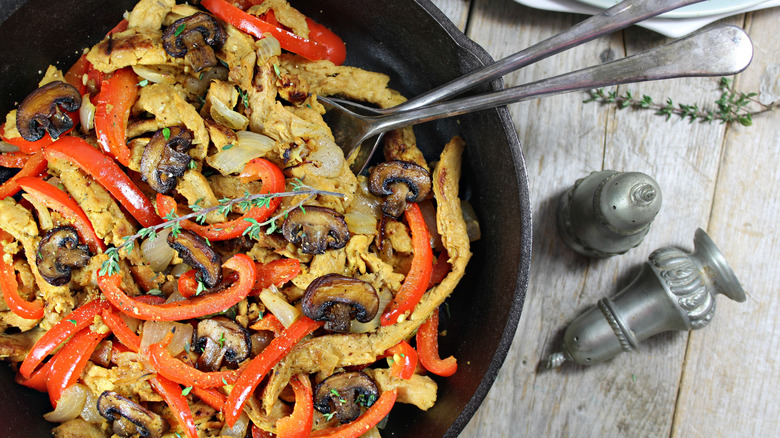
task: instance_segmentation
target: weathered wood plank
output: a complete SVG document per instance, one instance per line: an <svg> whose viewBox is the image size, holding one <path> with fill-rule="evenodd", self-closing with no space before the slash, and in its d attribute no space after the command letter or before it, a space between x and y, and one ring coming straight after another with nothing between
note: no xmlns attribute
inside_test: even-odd
<svg viewBox="0 0 780 438"><path fill-rule="evenodd" d="M603 392L615 384L630 382L630 374L621 382L598 382L596 378L584 379L580 370L569 368L556 372L537 371L537 367L550 352L559 331L583 306L581 293L589 266L589 261L574 254L559 239L555 223L555 210L560 194L578 178L601 168L603 159L604 131L609 113L594 105L582 106L583 94L577 93L513 105L510 109L523 145L531 183L531 193L534 212L534 251L530 285L523 314L513 346L494 386L480 409L462 435L472 437L537 436L606 436L599 425L610 424L606 416L620 406L605 409L604 398L592 392L593 384ZM469 28L469 36L484 47L496 58L503 57L544 39L582 20L583 16L538 11L505 0L476 2ZM589 43L526 68L505 78L507 87L598 63L611 51L622 52L622 42L618 35Z"/></svg>
<svg viewBox="0 0 780 438"><path fill-rule="evenodd" d="M717 179L713 184L714 200L708 230L741 281L748 295L746 303L735 304L724 297L719 297L715 320L707 328L691 333L673 431L675 437L757 436L776 436L780 427L780 405L776 389L780 384L780 365L775 354L780 336L780 309L776 294L780 271L777 261L780 256L780 237L777 232L780 203L776 188L780 185L780 133L780 111L756 117L754 127L733 126L726 132L725 149ZM737 88L747 91L757 90L763 76L772 74L767 67L780 64L780 47L777 42L777 24L780 20L780 8L754 12L746 28L755 45L754 59L750 67L737 78Z"/></svg>
<svg viewBox="0 0 780 438"><path fill-rule="evenodd" d="M710 326L691 337L692 350L685 355L689 341L686 332L661 335L643 344L637 353L625 354L605 364L589 368L569 366L553 372L542 371L538 366L553 349L567 323L602 297L613 295L630 282L651 251L662 246L676 246L691 251L694 228L707 228L711 217L716 227L719 209L732 211L735 206L719 199L733 199L733 191L720 192L723 185L720 167L735 151L723 147L735 134L718 125L704 125L677 120L666 122L648 112L620 111L582 103L582 93L515 105L510 108L523 144L530 176L534 213L534 258L528 297L516 339L498 379L480 410L464 431L464 436L651 436L688 435L702 427L689 419L683 407L698 413L714 411L716 403L721 405L717 420L700 418L716 436L734 436L747 429L765 433L777 424L749 429L727 422L727 395L711 391L693 401L687 400L686 381L703 382L712 361L700 361L700 370L691 371L697 335L712 330ZM665 205L644 243L624 256L593 262L570 251L560 240L554 223L557 197L577 179L602 168L644 171L660 181ZM568 27L584 17L531 10L508 1L476 2L468 34L498 59ZM608 60L661 44L665 39L648 31L632 27L624 33L592 43L506 77L509 86ZM662 99L669 95L679 102L706 104L718 98L718 79L686 79L626 87ZM745 393L766 403L767 395L753 379L740 374L750 384ZM685 359L689 360L681 392L677 424L671 428ZM761 219L750 224L776 220L768 211L777 203L764 203ZM724 321L721 325L736 339L745 335ZM727 301L722 303L719 312L739 306ZM727 375L739 366L725 367L723 374ZM763 408L777 419L776 408ZM744 246L745 252L758 244L752 241ZM725 21L741 24L742 16ZM766 138L778 133L767 128ZM776 314L767 309L766 317Z"/></svg>
<svg viewBox="0 0 780 438"><path fill-rule="evenodd" d="M435 5L444 12L447 16L461 31L465 30L467 22L469 9L472 2L471 0L431 0Z"/></svg>

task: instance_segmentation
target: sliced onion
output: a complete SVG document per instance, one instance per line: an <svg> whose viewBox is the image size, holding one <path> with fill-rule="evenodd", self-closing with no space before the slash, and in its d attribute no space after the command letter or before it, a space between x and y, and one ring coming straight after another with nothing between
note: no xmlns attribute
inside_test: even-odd
<svg viewBox="0 0 780 438"><path fill-rule="evenodd" d="M20 149L19 147L11 144L4 141L0 141L0 153L14 152L18 152Z"/></svg>
<svg viewBox="0 0 780 438"><path fill-rule="evenodd" d="M274 144L274 140L267 136L249 131L240 131L236 133L237 135L237 143L228 149L224 149L209 158L209 164L224 175L238 173L242 171L247 162L255 158L264 156L273 149Z"/></svg>
<svg viewBox="0 0 780 438"><path fill-rule="evenodd" d="M440 233L438 231L438 227L436 217L436 209L431 200L425 200L418 203L425 222L429 232L429 238L432 247L440 251L443 247Z"/></svg>
<svg viewBox="0 0 780 438"><path fill-rule="evenodd" d="M139 326L140 326L141 320L131 317L130 316L123 313L118 314L123 320L128 327L133 333L137 333Z"/></svg>
<svg viewBox="0 0 780 438"><path fill-rule="evenodd" d="M170 229L163 229L153 238L149 237L141 243L141 250L143 257L149 264L152 270L156 272L160 272L167 268L175 254L175 250L168 245L167 240Z"/></svg>
<svg viewBox="0 0 780 438"><path fill-rule="evenodd" d="M393 295L391 291L385 287L382 287L377 290L379 297L379 307L376 316L370 321L365 323L361 323L356 320L351 320L350 333L365 333L372 332L381 326L381 316L384 312L384 310L393 299Z"/></svg>
<svg viewBox="0 0 780 438"><path fill-rule="evenodd" d="M271 286L271 287L262 291L259 296L265 306L285 327L289 327L294 322L301 316L301 311L297 308L289 303L282 297L278 295L278 291L275 286Z"/></svg>
<svg viewBox="0 0 780 438"><path fill-rule="evenodd" d="M332 178L338 176L341 172L342 167L344 163L344 153L340 147L333 141L325 137L320 137L315 142L316 146L316 150L312 151L308 156L308 160L316 162L308 166L312 173L320 176Z"/></svg>
<svg viewBox="0 0 780 438"><path fill-rule="evenodd" d="M220 437L224 437L245 438L249 424L249 420L248 416L243 412L232 428L225 424L223 426L220 432Z"/></svg>
<svg viewBox="0 0 780 438"><path fill-rule="evenodd" d="M90 99L90 95L87 93L82 96L82 103L79 109L79 114L81 129L83 133L87 133L94 129L94 119L96 106L91 103Z"/></svg>
<svg viewBox="0 0 780 438"><path fill-rule="evenodd" d="M213 120L233 130L245 130L249 124L249 119L243 115L227 107L224 102L218 99L212 99L211 102L210 114Z"/></svg>
<svg viewBox="0 0 780 438"><path fill-rule="evenodd" d="M467 226L467 234L471 242L481 239L481 232L479 222L476 213L470 203L462 200L461 205L463 216Z"/></svg>
<svg viewBox="0 0 780 438"><path fill-rule="evenodd" d="M82 418L86 421L90 423L100 423L104 421L104 417L98 412L97 407L97 401L100 395L93 393L87 386L86 391L86 399L82 410L80 414Z"/></svg>
<svg viewBox="0 0 780 438"><path fill-rule="evenodd" d="M54 224L53 219L48 208L44 204L40 202L35 198L26 193L20 195L31 204L36 211L38 218L40 229L45 230L49 230L53 228Z"/></svg>
<svg viewBox="0 0 780 438"><path fill-rule="evenodd" d="M354 234L376 235L378 231L377 228L377 219L375 216L360 212L354 211L345 214L344 219L348 226L349 231Z"/></svg>
<svg viewBox="0 0 780 438"><path fill-rule="evenodd" d="M175 277L173 278L178 278L186 272L192 269L192 267L186 263L182 263L175 265L171 270L171 275Z"/></svg>
<svg viewBox="0 0 780 438"><path fill-rule="evenodd" d="M381 438L381 435L378 429L379 428L375 426L370 429L360 436L362 438Z"/></svg>
<svg viewBox="0 0 780 438"><path fill-rule="evenodd" d="M183 83L183 85L186 90L194 95L199 96L206 94L212 80L220 80L224 81L228 79L228 69L222 65L218 65L204 72L196 78L192 76L187 76Z"/></svg>
<svg viewBox="0 0 780 438"><path fill-rule="evenodd" d="M262 39L258 40L256 44L257 48L257 64L262 65L266 63L270 57L281 55L281 49L279 41L269 33L264 33Z"/></svg>
<svg viewBox="0 0 780 438"><path fill-rule="evenodd" d="M142 65L133 65L132 68L136 74L143 79L153 83L163 83L173 85L177 82L173 69L166 66Z"/></svg>
<svg viewBox="0 0 780 438"><path fill-rule="evenodd" d="M86 401L87 397L86 391L89 391L86 386L77 383L70 386L63 391L60 399L54 411L44 414L44 418L48 421L53 422L63 422L74 419L79 416Z"/></svg>
<svg viewBox="0 0 780 438"><path fill-rule="evenodd" d="M144 323L141 338L141 351L145 350L149 345L162 341L167 334L173 331L174 335L170 344L167 348L169 352L172 356L176 356L187 348L191 342L193 334L193 328L190 324L165 321L148 321Z"/></svg>

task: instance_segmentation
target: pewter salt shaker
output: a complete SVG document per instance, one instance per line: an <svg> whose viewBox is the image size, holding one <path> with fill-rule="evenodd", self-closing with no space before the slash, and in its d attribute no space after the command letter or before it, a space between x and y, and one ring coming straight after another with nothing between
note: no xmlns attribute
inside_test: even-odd
<svg viewBox="0 0 780 438"><path fill-rule="evenodd" d="M624 253L640 244L647 233L653 220L661 207L662 199L660 187L650 176L639 172L619 172L611 170L596 171L577 181L560 199L557 213L558 231L566 244L579 253L590 257L603 258Z"/></svg>
<svg viewBox="0 0 780 438"><path fill-rule="evenodd" d="M698 228L694 238L695 252L688 254L676 248L667 247L656 250L649 257L638 277L628 286L612 298L604 298L570 324L565 333L561 352L553 353L547 360L548 369L556 367L568 360L587 366L610 359L621 352L635 350L640 342L656 334L667 331L699 329L710 323L715 311L715 295L720 293L740 303L746 299L744 290L722 254L706 233Z"/></svg>

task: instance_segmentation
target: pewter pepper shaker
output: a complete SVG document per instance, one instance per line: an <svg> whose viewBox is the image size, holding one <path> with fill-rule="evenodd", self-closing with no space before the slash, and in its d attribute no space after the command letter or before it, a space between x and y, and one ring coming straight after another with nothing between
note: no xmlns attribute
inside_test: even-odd
<svg viewBox="0 0 780 438"><path fill-rule="evenodd" d="M667 247L656 250L649 257L638 277L628 286L612 298L604 298L570 324L565 333L561 352L550 355L547 361L547 368L559 367L566 359L588 366L607 360L622 352L636 349L639 343L651 336L666 331L699 329L710 323L715 311L715 295L720 293L737 302L742 302L746 299L744 290L722 254L706 233L698 228L694 238L695 252L688 254L676 248Z"/></svg>
<svg viewBox="0 0 780 438"><path fill-rule="evenodd" d="M640 244L647 233L652 222L660 209L662 201L661 191L656 181L644 173L636 172L619 172L611 170L596 171L577 181L560 199L557 215L559 233L568 246L581 254L591 257L602 258L624 253Z"/></svg>

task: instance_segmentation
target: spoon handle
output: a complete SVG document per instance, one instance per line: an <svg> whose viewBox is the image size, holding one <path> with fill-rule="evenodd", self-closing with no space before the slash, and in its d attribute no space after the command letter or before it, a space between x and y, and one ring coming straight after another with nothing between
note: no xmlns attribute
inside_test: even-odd
<svg viewBox="0 0 780 438"><path fill-rule="evenodd" d="M478 70L466 74L450 82L433 89L397 106L378 112L383 113L392 113L421 107L461 93L478 85L501 77L508 73L578 45L616 31L635 23L671 10L703 1L704 0L625 0L583 21L564 31L525 49Z"/></svg>
<svg viewBox="0 0 780 438"><path fill-rule="evenodd" d="M748 35L737 26L726 25L716 27L647 51L625 58L500 91L450 101L389 115L369 117L375 125L366 133L367 137L396 128L522 101L545 96L627 83L683 77L700 76L724 76L738 73L746 68L752 59L753 47Z"/></svg>

